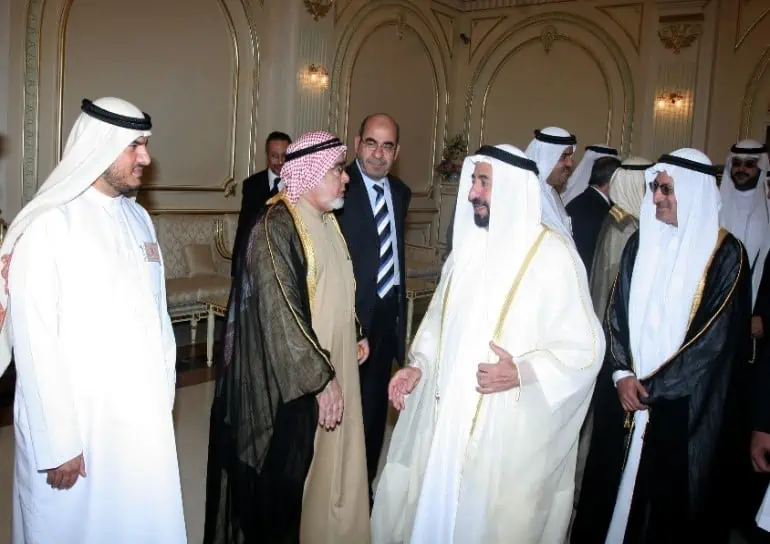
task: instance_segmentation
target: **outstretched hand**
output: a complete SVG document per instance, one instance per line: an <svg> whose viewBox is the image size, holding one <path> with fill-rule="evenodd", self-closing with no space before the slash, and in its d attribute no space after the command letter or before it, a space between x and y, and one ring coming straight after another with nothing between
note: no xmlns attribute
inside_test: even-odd
<svg viewBox="0 0 770 544"><path fill-rule="evenodd" d="M412 392L414 388L419 382L421 378L421 370L414 367L407 367L400 370L394 375L389 384L388 390L389 398L395 409L402 411L405 405L405 397Z"/></svg>

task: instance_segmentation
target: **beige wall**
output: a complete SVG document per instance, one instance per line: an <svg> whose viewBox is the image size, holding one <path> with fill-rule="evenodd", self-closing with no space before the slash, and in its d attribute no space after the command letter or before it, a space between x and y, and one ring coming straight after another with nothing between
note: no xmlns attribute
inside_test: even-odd
<svg viewBox="0 0 770 544"><path fill-rule="evenodd" d="M238 210L241 190L228 197L224 188L264 166L263 142L270 130L282 130L296 136L310 129L330 128L352 144L362 117L376 111L389 111L401 125L402 151L395 171L415 191L407 236L414 244L442 245L457 189L432 175L446 136L465 133L471 144L508 142L525 148L535 127L560 125L578 135L580 156L585 145L605 143L651 158L678 146L702 147L718 164L735 138L749 136L764 140L770 97L770 4L752 0L541 0L530 5L504 0L455 1L451 0L338 0L329 14L315 22L299 0L137 0L129 4L113 0L2 0L10 3L10 35L7 100L0 102L0 131L10 135L4 217L11 218L51 171L82 98L116 94L134 101L154 117L155 127L151 148L155 161L141 200L155 210ZM308 86L305 73L309 64L323 64L331 75L326 89ZM680 108L656 109L656 95L676 90L686 97ZM675 52L661 36L683 29L699 31ZM123 31L140 23L142 34ZM0 61L0 90L4 72Z"/></svg>

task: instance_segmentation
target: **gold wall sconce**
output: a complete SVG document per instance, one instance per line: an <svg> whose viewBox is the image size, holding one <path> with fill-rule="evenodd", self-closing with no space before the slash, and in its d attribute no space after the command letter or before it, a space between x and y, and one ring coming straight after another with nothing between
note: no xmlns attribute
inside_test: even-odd
<svg viewBox="0 0 770 544"><path fill-rule="evenodd" d="M334 4L334 0L304 0L304 3L308 12L312 15L314 20L317 21L325 16L329 11Z"/></svg>
<svg viewBox="0 0 770 544"><path fill-rule="evenodd" d="M312 64L306 69L305 80L309 87L322 90L328 88L329 82L329 76L328 72L324 66L320 64L318 65Z"/></svg>
<svg viewBox="0 0 770 544"><path fill-rule="evenodd" d="M656 98L656 108L660 110L669 109L679 109L683 107L685 103L685 97L683 94L676 92L666 92L668 93L663 93Z"/></svg>

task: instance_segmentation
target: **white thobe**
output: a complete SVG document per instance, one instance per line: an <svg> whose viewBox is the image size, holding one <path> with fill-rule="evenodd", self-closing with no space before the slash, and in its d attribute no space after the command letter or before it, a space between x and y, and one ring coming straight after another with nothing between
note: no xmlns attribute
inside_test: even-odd
<svg viewBox="0 0 770 544"><path fill-rule="evenodd" d="M172 415L175 387L175 341L166 306L163 266L153 226L146 211L132 200L123 197L111 198L91 188L76 199L42 215L25 232L14 250L9 273L9 305L17 375L15 406L15 457L13 539L15 544L183 543L186 537ZM87 478L80 477L70 490L55 490L46 483L47 472L83 453Z"/></svg>
<svg viewBox="0 0 770 544"><path fill-rule="evenodd" d="M600 324L592 309L585 270L570 241L553 233L547 235L522 278L498 340L519 367L521 388L482 396L476 391L478 363L498 361L487 347L499 315L486 315L483 261L473 270L455 268L450 256L435 294L410 351L411 363L422 370L422 377L398 419L376 494L372 516L372 541L376 544L395 543L434 544L555 543L564 541L572 511L578 437L606 347Z"/></svg>

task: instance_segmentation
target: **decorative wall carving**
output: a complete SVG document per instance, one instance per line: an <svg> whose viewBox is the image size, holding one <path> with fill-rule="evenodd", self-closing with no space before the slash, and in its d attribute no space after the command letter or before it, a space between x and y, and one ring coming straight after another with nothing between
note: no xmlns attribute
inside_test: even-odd
<svg viewBox="0 0 770 544"><path fill-rule="evenodd" d="M659 29L658 34L662 44L667 49L672 50L676 56L684 49L691 47L702 33L702 25L697 23L671 23L663 26Z"/></svg>
<svg viewBox="0 0 770 544"><path fill-rule="evenodd" d="M334 0L304 0L304 3L307 10L311 15L315 21L319 21L319 19L324 18L334 4Z"/></svg>
<svg viewBox="0 0 770 544"><path fill-rule="evenodd" d="M540 35L540 39L546 54L550 53L554 43L557 41L562 40L569 39L568 36L559 33L556 28L552 25L547 25L543 27Z"/></svg>
<svg viewBox="0 0 770 544"><path fill-rule="evenodd" d="M493 57L497 58L499 49L504 46L510 48L509 40L516 40L521 47L524 39L519 36L526 31L531 35L531 28L542 25L553 26L573 25L594 38L596 43L589 48L583 43L582 48L594 61L601 71L605 71L606 61L599 60L592 48L600 48L612 59L613 69L617 71L619 82L622 110L619 135L621 153L627 153L630 148L634 107L634 90L630 67L623 51L609 34L600 26L587 18L572 13L556 12L536 15L515 23L498 36L476 64L474 72L468 83L465 105L465 132L470 135L475 98L480 91L479 81L483 72L489 72L489 64ZM609 96L613 96L611 87L607 92ZM567 40L566 34L562 34L562 40ZM610 117L608 127L613 124ZM574 44L578 43L573 39L569 40ZM498 65L502 60L496 60Z"/></svg>
<svg viewBox="0 0 770 544"><path fill-rule="evenodd" d="M26 205L32 198L37 190L37 183L38 157L37 153L38 141L39 87L40 68L39 63L41 31L40 27L43 9L45 4L45 0L28 0L25 48L24 77L24 109L23 124L24 130L22 158L23 162L22 175L22 205Z"/></svg>

